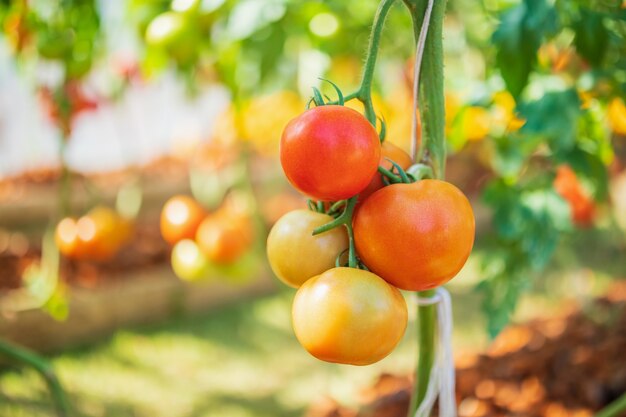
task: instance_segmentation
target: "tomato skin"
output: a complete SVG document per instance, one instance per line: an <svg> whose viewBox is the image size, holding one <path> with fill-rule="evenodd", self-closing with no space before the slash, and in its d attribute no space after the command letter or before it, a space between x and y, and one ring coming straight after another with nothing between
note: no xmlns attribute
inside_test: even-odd
<svg viewBox="0 0 626 417"><path fill-rule="evenodd" d="M348 248L348 237L344 227L336 228L316 236L312 235L314 229L332 221L332 216L303 209L289 212L280 218L270 231L267 242L267 256L271 267L276 276L287 285L298 288L310 278L320 274L334 267L336 258L341 252Z"/></svg>
<svg viewBox="0 0 626 417"><path fill-rule="evenodd" d="M171 262L172 268L177 277L185 281L198 281L207 278L210 272L208 261L201 252L197 244L193 240L185 239L180 241L173 247L171 255Z"/></svg>
<svg viewBox="0 0 626 417"><path fill-rule="evenodd" d="M303 347L316 358L329 362L356 365L369 365L386 357L395 347L401 339L405 331L408 317L406 303L398 289L388 284L384 280L372 273L362 270L341 267L329 270L320 275L310 279L302 285L295 296L292 312L293 325L296 336Z"/></svg>
<svg viewBox="0 0 626 417"><path fill-rule="evenodd" d="M196 235L196 241L200 249L210 262L221 265L234 263L251 248L253 242L254 234L252 222L249 218L244 216L228 215L223 213L217 212L206 217L199 226Z"/></svg>
<svg viewBox="0 0 626 417"><path fill-rule="evenodd" d="M70 217L66 217L58 223L55 229L55 242L61 254L69 258L75 258L79 256L80 248L80 243L78 235L77 219Z"/></svg>
<svg viewBox="0 0 626 417"><path fill-rule="evenodd" d="M282 135L280 146L280 160L287 179L300 192L316 200L335 201L349 198L361 192L369 183L376 173L381 152L381 147L377 132L364 116L354 110L342 106L328 105L310 109L288 123Z"/></svg>
<svg viewBox="0 0 626 417"><path fill-rule="evenodd" d="M385 187L371 195L357 211L353 222L356 248L361 259L370 270L391 284L404 290L419 291L435 288L450 280L460 271L469 256L473 246L475 231L475 222L471 205L463 193L453 185L444 181L426 179L412 184L395 184Z"/></svg>
<svg viewBox="0 0 626 417"><path fill-rule="evenodd" d="M388 141L382 143L379 165L388 170L392 170L393 164L387 159L390 159L399 165L404 170L408 169L412 164L411 157L401 148ZM359 204L376 191L383 188L384 184L382 178L382 174L377 172L364 190L359 193Z"/></svg>
<svg viewBox="0 0 626 417"><path fill-rule="evenodd" d="M189 196L182 195L178 195L169 199L163 207L160 219L160 227L162 236L169 244L173 245L182 240L187 239L193 239L201 222L205 219L206 213L199 203Z"/></svg>

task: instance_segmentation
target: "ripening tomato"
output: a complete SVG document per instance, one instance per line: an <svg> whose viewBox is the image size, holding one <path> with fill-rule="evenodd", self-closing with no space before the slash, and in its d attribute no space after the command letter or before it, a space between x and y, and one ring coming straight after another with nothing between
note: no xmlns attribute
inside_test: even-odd
<svg viewBox="0 0 626 417"><path fill-rule="evenodd" d="M376 131L363 115L347 107L332 105L326 105L310 109L288 123L282 135L280 146L280 160L286 176L291 184L299 191L317 200L336 201L352 197L362 191L369 183L377 170L381 149L379 138Z"/></svg>
<svg viewBox="0 0 626 417"><path fill-rule="evenodd" d="M412 159L404 150L388 141L382 143L381 154L379 165L388 170L392 170L393 164L387 159L390 159L399 165L404 170L408 169L412 164ZM368 197L373 193L384 186L382 179L382 174L377 172L364 190L359 193L359 204L363 202Z"/></svg>
<svg viewBox="0 0 626 417"><path fill-rule="evenodd" d="M173 11L169 11L161 14L154 18L147 27L145 36L146 42L149 46L159 48L165 51L175 58L180 61L186 61L193 57L196 52L196 47L199 37L195 23L186 14Z"/></svg>
<svg viewBox="0 0 626 417"><path fill-rule="evenodd" d="M348 247L348 237L344 227L336 228L324 233L314 236L312 235L314 229L332 221L333 217L322 213L318 213L304 209L289 212L279 219L270 231L267 242L267 255L271 268L278 278L286 284L295 287L299 287L308 279L334 267L336 258Z"/></svg>
<svg viewBox="0 0 626 417"><path fill-rule="evenodd" d="M55 241L60 253L69 258L75 258L79 257L80 251L80 241L78 237L78 229L77 222L75 218L68 217L61 220L57 225L55 229Z"/></svg>
<svg viewBox="0 0 626 417"><path fill-rule="evenodd" d="M591 225L595 217L596 209L595 203L588 192L584 189L574 171L568 165L562 165L557 168L557 173L553 185L558 194L562 196L570 205L572 222L578 226L585 227Z"/></svg>
<svg viewBox="0 0 626 417"><path fill-rule="evenodd" d="M202 222L198 228L196 235L196 240L201 250L210 262L218 264L229 264L234 262L251 248L253 241L253 226L251 220L247 216L229 215L219 212L207 216Z"/></svg>
<svg viewBox="0 0 626 417"><path fill-rule="evenodd" d="M356 248L361 259L370 270L398 288L415 291L420 291L434 288L443 284L455 276L465 264L473 246L475 231L475 222L471 205L463 193L453 185L444 181L426 179L412 184L394 184L377 191L365 200L356 214L353 222Z"/></svg>
<svg viewBox="0 0 626 417"><path fill-rule="evenodd" d="M172 248L171 259L172 268L177 277L186 281L196 281L204 279L209 276L209 265L207 260L200 250L197 244L193 240L185 239L180 241Z"/></svg>
<svg viewBox="0 0 626 417"><path fill-rule="evenodd" d="M329 362L356 365L368 365L383 359L394 349L404 334L407 323L407 304L398 289L390 285L373 273L358 269L341 267L331 269L318 276L311 278L300 287L295 297L292 312L293 325L296 336L303 347L316 358Z"/></svg>
<svg viewBox="0 0 626 417"><path fill-rule="evenodd" d="M77 223L78 235L85 259L97 261L105 261L111 259L118 251L127 236L127 231L121 227L120 217L115 210L105 206L98 206L93 209L86 215L80 218Z"/></svg>
<svg viewBox="0 0 626 417"><path fill-rule="evenodd" d="M161 212L160 223L161 234L166 241L172 245L184 239L193 239L201 222L205 219L206 213L199 203L189 196L182 195L178 195L169 199L165 204Z"/></svg>

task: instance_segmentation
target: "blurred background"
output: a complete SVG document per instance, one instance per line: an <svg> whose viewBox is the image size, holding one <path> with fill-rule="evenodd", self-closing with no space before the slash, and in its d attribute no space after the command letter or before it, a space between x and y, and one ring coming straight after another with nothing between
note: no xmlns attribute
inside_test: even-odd
<svg viewBox="0 0 626 417"><path fill-rule="evenodd" d="M406 407L410 377L418 353L414 302L409 293L410 327L397 350L378 364L362 368L332 365L316 361L299 346L291 329L290 314L294 291L276 280L266 262L264 244L270 226L285 213L307 204L285 181L278 159L278 145L284 124L303 111L314 86L334 98L333 81L346 95L358 88L372 20L378 5L376 1L201 0L0 0L0 416L57 416L46 385L37 372L8 353L21 346L48 357L68 393L74 416L228 416L401 416L396 407ZM466 268L448 285L454 299L454 339L461 416L590 416L626 392L626 32L626 2L603 0L449 0L444 30L446 106L447 178L468 194L477 218L477 242ZM388 15L375 76L374 109L386 123L387 139L406 150L410 147L413 32L411 18L400 0ZM239 236L225 251L214 252L208 234L212 232Z"/></svg>

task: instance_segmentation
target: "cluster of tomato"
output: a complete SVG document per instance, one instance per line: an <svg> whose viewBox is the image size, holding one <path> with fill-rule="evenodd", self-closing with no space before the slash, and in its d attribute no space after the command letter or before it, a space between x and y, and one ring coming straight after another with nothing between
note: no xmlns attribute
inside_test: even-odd
<svg viewBox="0 0 626 417"><path fill-rule="evenodd" d="M55 232L55 240L60 252L65 256L71 259L103 262L112 259L131 238L133 234L133 222L122 217L114 210L105 206L97 206L85 215L79 218L67 217L63 219L57 224Z"/></svg>
<svg viewBox="0 0 626 417"><path fill-rule="evenodd" d="M468 258L474 241L475 224L472 208L463 193L450 183L433 179L416 180L410 176L412 159L402 150L387 142L382 143L376 130L361 113L341 105L320 105L305 112L287 124L281 139L280 150L281 165L290 183L299 191L312 199L310 210L297 210L287 213L274 225L268 237L267 254L272 270L283 282L298 289L294 300L292 314L294 330L299 342L314 356L324 361L357 365L371 364L387 356L402 338L407 324L407 305L399 290L423 291L442 285L458 273Z"/></svg>
<svg viewBox="0 0 626 417"><path fill-rule="evenodd" d="M230 194L216 211L209 213L194 199L188 196L180 195L170 198L165 204L161 212L160 225L162 237L173 247L171 260L173 270L180 279L188 281L198 281L214 275L220 275L242 279L249 275L249 266L253 255L251 249L254 242L254 226L246 203L236 195Z"/></svg>

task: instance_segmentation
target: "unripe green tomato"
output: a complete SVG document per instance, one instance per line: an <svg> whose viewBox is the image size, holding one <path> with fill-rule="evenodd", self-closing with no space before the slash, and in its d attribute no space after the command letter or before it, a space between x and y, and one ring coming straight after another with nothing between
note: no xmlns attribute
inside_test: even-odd
<svg viewBox="0 0 626 417"><path fill-rule="evenodd" d="M311 235L315 229L334 220L331 216L321 213L301 209L288 212L276 222L269 234L267 244L267 255L271 267L276 276L286 284L293 287L299 287L310 278L320 274L334 267L338 255L347 249L349 245L347 233L344 227L335 228L315 236Z"/></svg>
<svg viewBox="0 0 626 417"><path fill-rule="evenodd" d="M207 260L204 256L195 242L189 239L185 239L177 243L172 250L171 259L172 267L175 273L181 280L190 281L197 281L208 278L211 272L211 269Z"/></svg>
<svg viewBox="0 0 626 417"><path fill-rule="evenodd" d="M179 61L184 62L190 60L195 54L199 38L198 31L193 21L187 16L181 13L170 11L161 14L154 18L147 27L146 34L146 42L149 46L163 50Z"/></svg>

